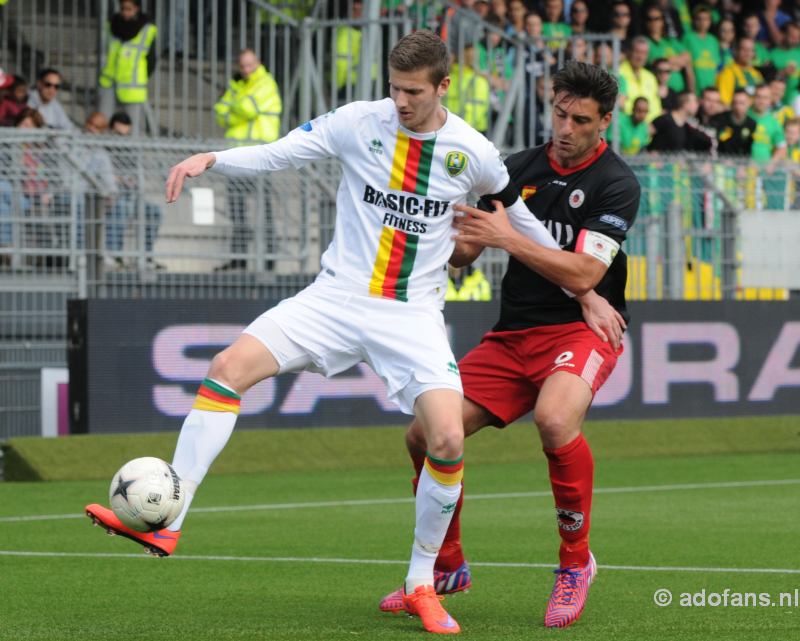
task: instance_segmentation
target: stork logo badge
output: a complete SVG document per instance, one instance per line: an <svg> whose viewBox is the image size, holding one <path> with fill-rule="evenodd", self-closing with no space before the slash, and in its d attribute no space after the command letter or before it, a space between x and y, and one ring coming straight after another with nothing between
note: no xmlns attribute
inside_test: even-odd
<svg viewBox="0 0 800 641"><path fill-rule="evenodd" d="M445 157L445 167L450 177L455 177L461 174L466 168L468 164L468 156L462 152L454 151L449 151Z"/></svg>

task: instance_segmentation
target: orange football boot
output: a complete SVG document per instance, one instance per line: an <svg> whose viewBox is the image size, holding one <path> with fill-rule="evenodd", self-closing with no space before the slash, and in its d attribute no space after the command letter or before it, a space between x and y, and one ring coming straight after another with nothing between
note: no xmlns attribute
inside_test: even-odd
<svg viewBox="0 0 800 641"><path fill-rule="evenodd" d="M406 613L419 616L426 630L433 633L444 634L454 634L460 632L460 626L444 609L440 603L445 597L437 595L433 585L416 586L412 594L403 594L403 602Z"/></svg>
<svg viewBox="0 0 800 641"><path fill-rule="evenodd" d="M163 529L152 532L139 532L126 527L118 518L113 511L98 504L91 504L85 507L86 514L92 519L94 525L104 527L109 535L118 535L123 536L143 546L146 552L154 556L163 557L172 555L182 532L178 531L171 531L167 529Z"/></svg>

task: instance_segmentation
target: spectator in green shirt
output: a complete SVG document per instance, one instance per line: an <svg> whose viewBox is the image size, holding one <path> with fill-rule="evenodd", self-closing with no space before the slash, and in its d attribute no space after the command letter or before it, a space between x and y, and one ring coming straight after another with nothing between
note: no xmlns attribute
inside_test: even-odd
<svg viewBox="0 0 800 641"><path fill-rule="evenodd" d="M718 22L716 30L716 36L719 43L721 63L718 71L734 60L733 50L735 45L736 33L735 25L732 19L728 18L723 18Z"/></svg>
<svg viewBox="0 0 800 641"><path fill-rule="evenodd" d="M646 120L649 109L648 99L644 97L639 97L634 100L631 114L620 112L618 125L620 140L620 152L625 155L636 155L650 142L651 134L651 127ZM607 131L608 140L612 141L612 126Z"/></svg>
<svg viewBox="0 0 800 641"><path fill-rule="evenodd" d="M677 92L683 91L688 86L690 90L694 90L695 80L691 57L682 44L678 39L665 36L664 15L661 9L656 6L649 6L645 11L645 32L650 42L648 64L659 58L667 58L673 70L669 78L669 87Z"/></svg>
<svg viewBox="0 0 800 641"><path fill-rule="evenodd" d="M787 147L787 159L793 163L800 163L800 119L796 119L787 120L784 124L784 134Z"/></svg>
<svg viewBox="0 0 800 641"><path fill-rule="evenodd" d="M707 87L715 85L717 72L721 63L719 40L709 32L712 24L711 10L706 5L698 5L693 12L693 30L685 33L682 44L690 55L695 75L696 83L695 90L698 95Z"/></svg>
<svg viewBox="0 0 800 641"><path fill-rule="evenodd" d="M785 104L784 98L786 91L786 82L784 78L776 75L768 84L772 97L771 107L770 111L782 127L786 123L784 122L795 117L795 113L792 107Z"/></svg>
<svg viewBox="0 0 800 641"><path fill-rule="evenodd" d="M551 49L558 49L566 46L566 40L572 35L572 29L564 20L563 12L564 4L563 0L545 0L544 5L544 16L543 33L545 37L556 38L548 42Z"/></svg>
<svg viewBox="0 0 800 641"><path fill-rule="evenodd" d="M753 137L753 144L750 156L756 161L769 163L770 168L774 168L776 162L786 157L786 144L783 129L776 119L770 112L772 100L772 93L768 85L762 85L757 88L750 114L757 124Z"/></svg>
<svg viewBox="0 0 800 641"><path fill-rule="evenodd" d="M758 40L758 35L761 29L761 24L757 13L750 13L743 16L741 20L741 26L742 36L753 39L755 52L752 65L759 68L766 66L770 61L770 56L769 51L765 45Z"/></svg>
<svg viewBox="0 0 800 641"><path fill-rule="evenodd" d="M786 158L787 148L783 128L770 112L772 93L768 86L762 84L756 91L750 115L756 122L751 153L752 159L763 166L757 178L761 185L761 191L765 200L756 203L756 207L762 204L768 209L782 209L784 205L784 198L786 177L784 171L776 171L780 163Z"/></svg>
<svg viewBox="0 0 800 641"><path fill-rule="evenodd" d="M770 52L770 60L777 70L780 76L786 79L787 89L784 99L784 104L791 105L799 94L798 87L800 80L800 26L795 22L787 22L782 29L784 38L781 46L773 48Z"/></svg>

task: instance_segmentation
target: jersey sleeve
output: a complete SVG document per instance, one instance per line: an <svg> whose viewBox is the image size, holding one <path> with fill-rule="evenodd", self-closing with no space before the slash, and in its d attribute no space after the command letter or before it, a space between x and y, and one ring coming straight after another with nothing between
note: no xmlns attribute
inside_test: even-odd
<svg viewBox="0 0 800 641"><path fill-rule="evenodd" d="M341 152L343 134L353 121L355 106L351 104L327 113L301 125L277 141L267 144L233 148L224 151L214 152L215 160L212 170L230 176L249 176L264 172L293 168L298 169L315 160L339 156Z"/></svg>
<svg viewBox="0 0 800 641"><path fill-rule="evenodd" d="M501 195L510 183L509 173L497 149L491 142L484 138L485 143L483 153L481 154L478 174L475 178L473 189L474 193L480 196ZM506 198L497 198L503 200L504 204L512 204L513 200L506 202Z"/></svg>
<svg viewBox="0 0 800 641"><path fill-rule="evenodd" d="M638 213L641 189L638 181L632 173L626 173L611 179L593 204L584 221L582 229L602 234L620 244L624 241L628 231L633 224Z"/></svg>

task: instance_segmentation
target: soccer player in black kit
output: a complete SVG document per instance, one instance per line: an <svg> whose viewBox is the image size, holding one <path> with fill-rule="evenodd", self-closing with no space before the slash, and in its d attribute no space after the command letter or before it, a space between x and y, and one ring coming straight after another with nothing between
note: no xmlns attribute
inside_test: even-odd
<svg viewBox="0 0 800 641"><path fill-rule="evenodd" d="M464 391L463 413L465 434L469 436L486 426L504 427L532 410L548 462L561 543L555 584L544 616L545 627L566 627L580 617L597 566L588 546L593 480L593 458L581 428L595 393L609 376L622 352L621 334L628 320L624 295L627 275L626 255L619 249L639 210L640 185L629 167L606 143L602 136L609 126L619 84L605 69L585 63L571 62L553 75L552 140L544 145L512 155L505 161L512 179L532 213L547 226L564 251L546 248L514 232L499 201L483 205L492 212L460 205L464 216L456 221L458 243L450 263L460 265L473 261L484 247L500 247L510 254L508 269L502 282L500 320L459 363ZM437 561L436 589L443 594L468 588L472 579L460 545L459 504ZM592 289L607 299L618 315L616 334L603 341L589 328L574 297ZM427 447L419 425L413 422L405 439L418 474ZM392 610L390 594L381 603L381 610Z"/></svg>

